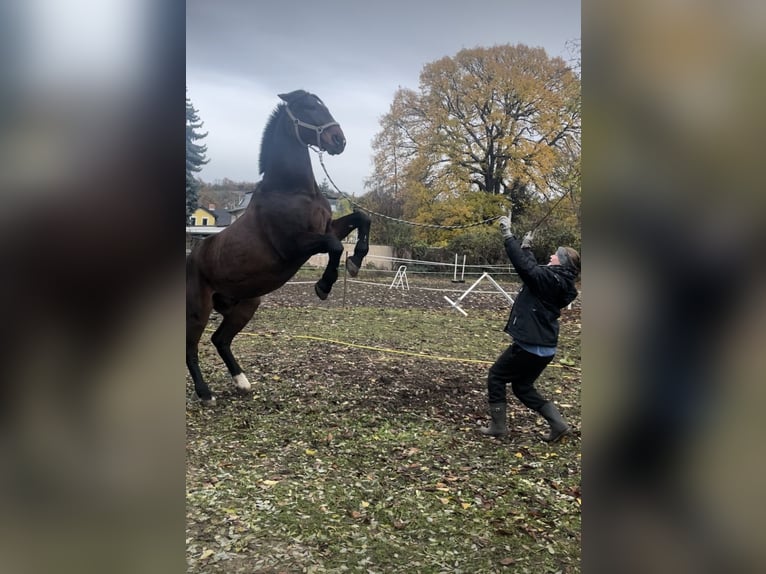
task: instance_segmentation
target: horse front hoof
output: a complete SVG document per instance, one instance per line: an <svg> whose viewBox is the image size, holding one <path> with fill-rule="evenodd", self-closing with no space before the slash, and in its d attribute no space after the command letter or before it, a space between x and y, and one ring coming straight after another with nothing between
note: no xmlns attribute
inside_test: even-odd
<svg viewBox="0 0 766 574"><path fill-rule="evenodd" d="M316 284L315 285L315 291L320 300L326 300L329 294L329 290L328 292L326 292L320 288L318 283Z"/></svg>
<svg viewBox="0 0 766 574"><path fill-rule="evenodd" d="M350 257L346 261L346 267L348 271L352 278L357 276L358 273L360 268L355 262L354 263Z"/></svg>

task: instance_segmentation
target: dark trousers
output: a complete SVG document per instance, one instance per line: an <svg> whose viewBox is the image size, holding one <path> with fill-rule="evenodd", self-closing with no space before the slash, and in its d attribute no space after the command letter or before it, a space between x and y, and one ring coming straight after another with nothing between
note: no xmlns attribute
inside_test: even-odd
<svg viewBox="0 0 766 574"><path fill-rule="evenodd" d="M506 385L510 382L514 394L524 405L533 410L538 411L547 402L534 387L534 383L545 368L552 360L554 356L541 357L526 351L513 342L498 358L490 368L487 382L489 403L506 403Z"/></svg>

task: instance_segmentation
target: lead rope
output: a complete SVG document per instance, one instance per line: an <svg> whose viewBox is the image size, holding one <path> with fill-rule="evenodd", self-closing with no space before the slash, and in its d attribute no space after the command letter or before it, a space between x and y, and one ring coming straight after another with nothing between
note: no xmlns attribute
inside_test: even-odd
<svg viewBox="0 0 766 574"><path fill-rule="evenodd" d="M443 225L413 222L393 217L373 211L356 203L352 198L339 189L329 174L324 163L321 148L317 152L322 169L335 190L347 200L355 207L369 214L382 218L413 226L448 230L463 229L484 225L493 221L500 219L502 215L493 217L477 222L469 224L447 226ZM536 224L529 232L532 233L547 219L558 205L569 193L570 193L568 190L559 198L549 210Z"/></svg>
<svg viewBox="0 0 766 574"><path fill-rule="evenodd" d="M318 153L320 163L326 176L336 191L352 204L355 207L369 214L382 218L413 226L440 229L445 229L452 230L469 228L487 224L498 219L503 216L495 216L475 223L459 225L442 225L413 222L397 218L376 212L362 206L356 202L349 196L338 188L326 169L323 159L323 155L320 150Z"/></svg>
<svg viewBox="0 0 766 574"><path fill-rule="evenodd" d="M570 194L572 190L568 190L560 197L548 211L535 225L530 231L529 233L534 233L537 229L553 212L560 202Z"/></svg>

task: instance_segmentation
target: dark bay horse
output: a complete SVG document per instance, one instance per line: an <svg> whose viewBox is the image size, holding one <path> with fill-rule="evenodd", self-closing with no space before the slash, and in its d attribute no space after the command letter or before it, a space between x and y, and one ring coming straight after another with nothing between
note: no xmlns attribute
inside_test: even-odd
<svg viewBox="0 0 766 574"><path fill-rule="evenodd" d="M186 360L197 396L206 405L215 400L200 371L198 357L198 344L213 308L222 315L222 322L212 336L212 341L231 374L235 387L242 392L250 390L250 384L232 353L230 346L233 339L252 318L263 296L283 286L313 254L329 253L329 263L314 287L319 299L326 299L338 277L338 268L344 249L340 241L357 228L358 237L353 256L347 258L346 265L351 277L356 276L368 249L370 218L359 210L333 221L329 202L321 193L314 177L308 147L313 146L332 155L342 154L346 144L344 133L324 103L315 95L302 90L278 95L282 101L273 112L264 130L259 160L259 171L262 176L243 215L216 235L210 236L195 247L186 260Z"/></svg>

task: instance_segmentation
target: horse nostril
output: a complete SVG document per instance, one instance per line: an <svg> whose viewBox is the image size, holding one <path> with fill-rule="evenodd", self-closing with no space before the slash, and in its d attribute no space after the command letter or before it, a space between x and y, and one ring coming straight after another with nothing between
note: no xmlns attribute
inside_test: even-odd
<svg viewBox="0 0 766 574"><path fill-rule="evenodd" d="M346 142L345 138L336 134L334 135L333 136L333 143L339 146L345 146Z"/></svg>

